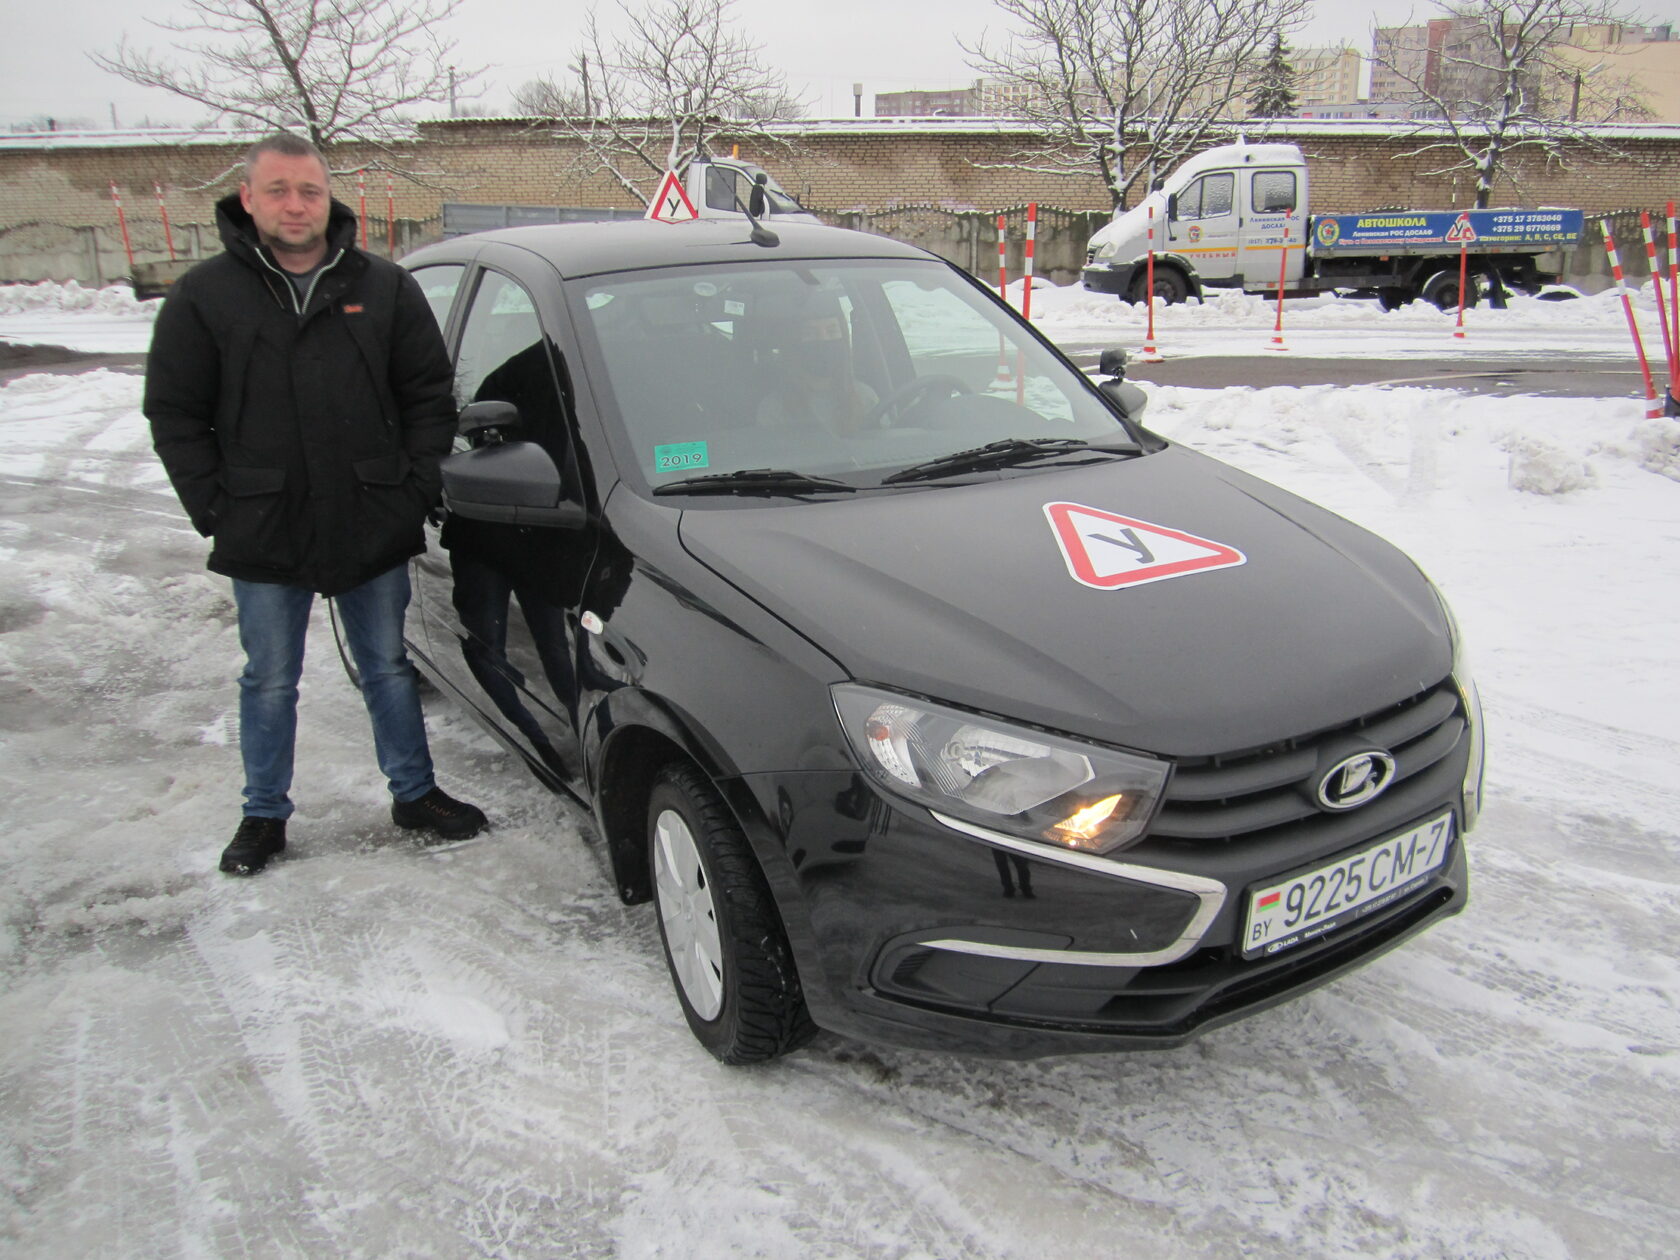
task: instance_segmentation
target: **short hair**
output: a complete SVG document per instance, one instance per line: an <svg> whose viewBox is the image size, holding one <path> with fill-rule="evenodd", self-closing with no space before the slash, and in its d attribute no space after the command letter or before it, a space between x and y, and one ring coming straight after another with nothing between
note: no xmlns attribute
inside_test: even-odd
<svg viewBox="0 0 1680 1260"><path fill-rule="evenodd" d="M287 157L312 157L321 164L324 174L331 175L324 154L306 138L290 132L280 131L261 139L246 152L243 162L243 182L251 184L254 167L264 153L273 153Z"/></svg>

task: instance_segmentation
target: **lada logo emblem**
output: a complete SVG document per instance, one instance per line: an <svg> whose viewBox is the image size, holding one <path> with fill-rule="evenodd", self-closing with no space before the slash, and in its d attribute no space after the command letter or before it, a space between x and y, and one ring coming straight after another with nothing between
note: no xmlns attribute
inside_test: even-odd
<svg viewBox="0 0 1680 1260"><path fill-rule="evenodd" d="M1317 800L1324 808L1335 811L1351 809L1366 803L1382 793L1393 781L1396 769L1394 758L1386 752L1373 749L1347 756L1334 764L1320 779L1316 791Z"/></svg>

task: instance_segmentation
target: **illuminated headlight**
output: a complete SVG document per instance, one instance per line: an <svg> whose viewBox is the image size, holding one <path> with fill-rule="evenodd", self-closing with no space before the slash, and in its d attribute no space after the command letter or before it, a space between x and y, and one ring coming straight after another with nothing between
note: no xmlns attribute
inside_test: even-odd
<svg viewBox="0 0 1680 1260"><path fill-rule="evenodd" d="M1168 776L1166 763L1002 723L927 702L855 685L840 685L832 690L842 729L866 771L886 790L937 811L1019 836L1082 851L1106 853L1139 839L1148 825Z"/></svg>
<svg viewBox="0 0 1680 1260"><path fill-rule="evenodd" d="M1470 745L1465 777L1462 787L1464 804L1463 830L1467 831L1474 826L1482 804L1485 754L1483 713L1478 690L1469 669L1464 637L1453 611L1440 591L1436 588L1435 593L1447 621L1452 643L1452 678L1461 700L1469 730Z"/></svg>

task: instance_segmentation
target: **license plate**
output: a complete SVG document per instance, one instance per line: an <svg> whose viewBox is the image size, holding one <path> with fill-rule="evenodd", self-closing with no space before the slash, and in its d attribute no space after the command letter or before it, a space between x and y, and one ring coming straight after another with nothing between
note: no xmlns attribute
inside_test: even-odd
<svg viewBox="0 0 1680 1260"><path fill-rule="evenodd" d="M1446 862L1454 830L1454 815L1449 812L1343 859L1250 892L1244 939L1243 957L1267 956L1318 937L1383 908L1417 888Z"/></svg>

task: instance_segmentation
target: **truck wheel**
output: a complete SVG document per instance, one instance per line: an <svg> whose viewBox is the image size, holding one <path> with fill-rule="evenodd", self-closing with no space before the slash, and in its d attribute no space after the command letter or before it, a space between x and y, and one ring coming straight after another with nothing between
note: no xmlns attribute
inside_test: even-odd
<svg viewBox="0 0 1680 1260"><path fill-rule="evenodd" d="M1444 312L1456 312L1459 304L1459 277L1457 269L1440 271L1429 277L1420 288L1420 296ZM1466 290L1464 304L1467 309L1476 306L1478 299L1478 291L1473 275Z"/></svg>
<svg viewBox="0 0 1680 1260"><path fill-rule="evenodd" d="M1189 286L1185 277L1176 268L1157 265L1154 274L1154 296L1167 305L1180 304L1188 298ZM1148 290L1147 271L1140 271L1131 286L1130 301L1135 304L1146 302Z"/></svg>
<svg viewBox="0 0 1680 1260"><path fill-rule="evenodd" d="M666 961L687 1021L696 1038L721 1062L738 1065L767 1061L798 1048L815 1035L784 930L766 882L747 841L709 780L692 766L676 762L661 771L650 794L647 826L650 863Z"/></svg>
<svg viewBox="0 0 1680 1260"><path fill-rule="evenodd" d="M1377 295L1380 307L1384 311L1392 311L1410 304L1417 296L1415 292L1409 288L1393 287L1378 288Z"/></svg>

